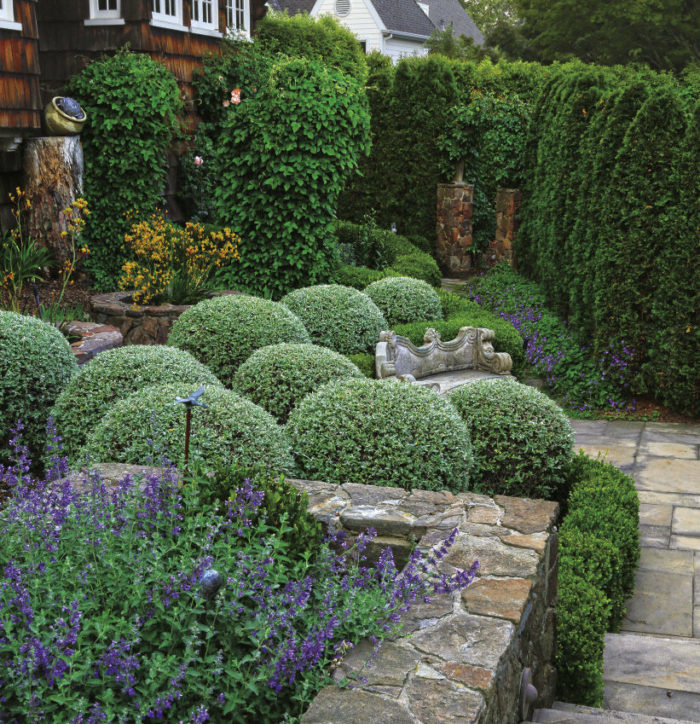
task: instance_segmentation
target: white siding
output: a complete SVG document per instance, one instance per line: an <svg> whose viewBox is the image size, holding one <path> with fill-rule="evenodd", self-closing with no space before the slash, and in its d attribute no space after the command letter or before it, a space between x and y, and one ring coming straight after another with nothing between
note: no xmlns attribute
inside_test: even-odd
<svg viewBox="0 0 700 724"><path fill-rule="evenodd" d="M313 16L331 15L340 23L349 29L360 41L364 40L367 44L367 52L376 51L383 52L381 32L367 6L364 0L350 0L350 14L342 18L335 15L335 0L322 0Z"/></svg>
<svg viewBox="0 0 700 724"><path fill-rule="evenodd" d="M384 48L382 52L391 58L395 65L401 58L409 56L427 56L428 50L422 41L413 41L405 39L392 38L384 39Z"/></svg>

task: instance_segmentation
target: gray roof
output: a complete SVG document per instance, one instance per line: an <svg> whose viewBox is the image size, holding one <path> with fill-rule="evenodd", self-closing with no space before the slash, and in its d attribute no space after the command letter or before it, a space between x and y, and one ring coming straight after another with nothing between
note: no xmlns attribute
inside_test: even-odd
<svg viewBox="0 0 700 724"><path fill-rule="evenodd" d="M470 16L464 9L458 0L421 0L429 5L429 16L435 27L444 30L448 25L452 24L455 36L464 35L473 39L475 44L481 46L484 42L484 36L474 23Z"/></svg>
<svg viewBox="0 0 700 724"><path fill-rule="evenodd" d="M370 0L389 32L406 33L427 38L435 31L435 25L414 0Z"/></svg>
<svg viewBox="0 0 700 724"><path fill-rule="evenodd" d="M435 25L414 0L369 0L374 7L388 31L398 33L406 33L417 36L421 39L427 39L435 29ZM316 0L268 0L268 5L274 9L282 11L287 10L292 15L303 12L310 13ZM459 6L458 0L453 1Z"/></svg>

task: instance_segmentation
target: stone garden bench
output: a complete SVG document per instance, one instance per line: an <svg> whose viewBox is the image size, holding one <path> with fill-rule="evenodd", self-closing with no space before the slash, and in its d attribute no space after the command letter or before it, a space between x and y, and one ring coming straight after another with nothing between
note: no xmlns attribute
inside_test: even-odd
<svg viewBox="0 0 700 724"><path fill-rule="evenodd" d="M492 343L495 332L486 328L461 327L455 339L443 342L438 331L430 328L426 330L423 346L416 347L410 340L391 331L381 331L375 354L376 376L380 379L396 379L426 386L442 394L471 381L487 378L509 377L513 362L509 354L495 352Z"/></svg>

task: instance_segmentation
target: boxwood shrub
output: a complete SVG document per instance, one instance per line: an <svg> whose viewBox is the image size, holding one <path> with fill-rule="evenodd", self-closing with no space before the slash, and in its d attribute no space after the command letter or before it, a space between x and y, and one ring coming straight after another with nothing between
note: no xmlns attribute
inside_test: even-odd
<svg viewBox="0 0 700 724"><path fill-rule="evenodd" d="M368 353L357 353L350 355L346 355L346 358L356 366L365 377L371 378L375 378L376 369L375 362L375 355Z"/></svg>
<svg viewBox="0 0 700 724"><path fill-rule="evenodd" d="M238 369L233 379L233 389L267 410L280 422L286 422L290 412L301 399L327 382L337 379L362 376L360 370L345 357L330 349L308 344L284 344L266 346L254 352Z"/></svg>
<svg viewBox="0 0 700 724"><path fill-rule="evenodd" d="M75 358L64 336L54 327L35 318L0 310L0 465L8 462L8 442L16 422L21 419L24 428L22 440L27 445L34 461L41 457L45 439L45 427L50 408L78 368Z"/></svg>
<svg viewBox="0 0 700 724"><path fill-rule="evenodd" d="M191 385L175 382L145 388L114 404L91 432L81 454L96 462L112 462L137 464L158 463L161 457L178 464L182 462L184 454L185 428L185 406L174 404L176 397L183 397L192 393ZM190 454L193 460L202 460L209 465L237 463L244 466L261 465L273 472L290 474L294 469L288 442L282 429L270 414L249 400L220 386L207 386L201 400L207 407L198 407L193 410Z"/></svg>
<svg viewBox="0 0 700 724"><path fill-rule="evenodd" d="M397 256L386 271L390 273L411 277L422 280L435 287L439 287L442 282L442 275L436 261L428 254L417 249L410 253Z"/></svg>
<svg viewBox="0 0 700 724"><path fill-rule="evenodd" d="M386 274L384 271L376 270L363 266L355 266L348 264L340 264L335 271L335 281L342 285L352 287L359 290L363 290L368 285L378 280L385 278Z"/></svg>
<svg viewBox="0 0 700 724"><path fill-rule="evenodd" d="M485 379L466 384L453 391L448 398L468 427L473 446L475 462L473 489L481 493L511 495L521 497L563 500L567 497L574 438L571 424L556 403L536 390L510 379Z"/></svg>
<svg viewBox="0 0 700 724"><path fill-rule="evenodd" d="M390 326L400 323L413 322L418 320L433 319L440 319L442 315L442 308L440 300L434 289L424 281L408 277L389 277L372 283L366 287L365 292L381 310Z"/></svg>
<svg viewBox="0 0 700 724"><path fill-rule="evenodd" d="M572 489L568 502L568 511L561 525L557 639L558 696L568 701L588 705L601 706L603 697L602 669L605 632L618 630L624 613L625 598L633 592L634 570L639 556L638 499L633 479L610 464L599 460L591 460L581 452L572 462L570 475Z"/></svg>
<svg viewBox="0 0 700 724"><path fill-rule="evenodd" d="M188 352L173 347L163 346L132 345L103 352L80 370L63 389L51 411L57 430L63 439L64 452L71 463L75 462L77 454L86 441L91 430L109 410L114 403L145 387L174 381L191 386L193 391L202 384L221 385L215 375Z"/></svg>
<svg viewBox="0 0 700 724"><path fill-rule="evenodd" d="M276 343L307 343L311 341L303 323L286 307L278 303L256 297L241 295L228 295L205 300L184 312L174 324L169 339L169 344L192 353L194 357L210 368L225 385L230 387L236 370L256 349Z"/></svg>
<svg viewBox="0 0 700 724"><path fill-rule="evenodd" d="M388 325L380 310L368 296L352 288L334 284L307 287L293 291L282 298L281 303L299 317L305 326L313 342L344 354L373 351L382 330L388 329Z"/></svg>
<svg viewBox="0 0 700 724"><path fill-rule="evenodd" d="M468 428L448 402L428 389L404 383L363 379L347 379L329 383L303 400L291 413L286 428L297 463L306 477L337 483L349 482L420 489L463 491L469 488L473 460Z"/></svg>

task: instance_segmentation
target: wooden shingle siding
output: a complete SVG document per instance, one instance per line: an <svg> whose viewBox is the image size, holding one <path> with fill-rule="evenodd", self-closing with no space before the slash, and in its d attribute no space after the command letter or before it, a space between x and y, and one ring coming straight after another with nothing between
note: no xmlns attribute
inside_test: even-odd
<svg viewBox="0 0 700 724"><path fill-rule="evenodd" d="M0 129L4 135L23 134L41 129L41 100L39 86L40 77L37 22L35 12L37 0L14 0L14 21L22 24L22 30L12 30L0 28Z"/></svg>

